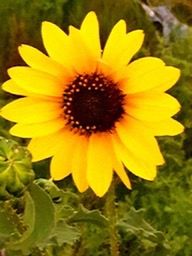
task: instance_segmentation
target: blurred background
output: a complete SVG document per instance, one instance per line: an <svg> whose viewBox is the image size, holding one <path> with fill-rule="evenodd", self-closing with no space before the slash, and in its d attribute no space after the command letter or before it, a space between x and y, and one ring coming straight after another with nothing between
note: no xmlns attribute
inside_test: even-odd
<svg viewBox="0 0 192 256"><path fill-rule="evenodd" d="M192 120L192 0L186 0L93 0L0 0L0 83L4 82L8 78L6 70L10 67L24 64L18 54L17 47L23 43L31 45L45 52L41 37L41 22L45 20L53 22L58 25L67 32L70 24L78 27L86 13L91 10L95 11L100 22L101 40L103 46L113 25L120 19L125 19L129 31L136 29L143 29L145 33L145 42L141 50L135 58L152 55L163 59L167 65L172 65L181 69L181 77L177 85L169 92L180 101L182 108L176 119L185 125L186 129L182 135L171 138L165 137L158 139L166 161L166 165L160 168L156 179L153 183L142 180L132 175L133 190L129 191L118 182L116 190L117 198L117 223L119 235L120 256L192 256L192 250ZM87 229L74 255L85 256L108 256L107 248L108 238L104 231L98 227L93 230ZM102 208L102 200L98 201L91 193L84 197L84 203L90 208L98 207ZM8 131L11 123L0 118L0 135L11 139ZM0 91L0 107L14 98L10 94ZM47 172L48 164L45 160L34 167L37 174L42 176L44 172L39 171L43 169ZM59 186L64 186L67 182L61 182ZM18 140L25 146L26 141ZM66 252L62 255L71 255Z"/></svg>

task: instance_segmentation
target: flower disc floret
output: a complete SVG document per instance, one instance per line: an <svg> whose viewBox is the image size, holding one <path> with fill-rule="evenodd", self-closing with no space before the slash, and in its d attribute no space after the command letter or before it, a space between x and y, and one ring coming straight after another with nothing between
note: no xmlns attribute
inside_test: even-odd
<svg viewBox="0 0 192 256"><path fill-rule="evenodd" d="M77 131L82 134L90 135L95 132L108 132L112 131L115 127L115 123L121 119L125 111L123 107L124 103L124 94L113 81L101 74L94 73L92 74L88 74L78 75L67 87L64 92L63 97L63 106L65 117L69 126L72 130Z"/></svg>

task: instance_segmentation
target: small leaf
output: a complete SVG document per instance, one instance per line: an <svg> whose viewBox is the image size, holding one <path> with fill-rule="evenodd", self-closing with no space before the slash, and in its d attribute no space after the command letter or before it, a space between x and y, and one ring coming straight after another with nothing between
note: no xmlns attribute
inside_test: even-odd
<svg viewBox="0 0 192 256"><path fill-rule="evenodd" d="M79 210L69 219L69 223L86 222L88 222L97 225L102 226L106 226L108 223L108 221L105 216L102 215L99 210L88 210L82 206L81 206Z"/></svg>
<svg viewBox="0 0 192 256"><path fill-rule="evenodd" d="M54 206L48 194L36 184L32 184L30 187L29 192L26 193L25 198L26 203L24 215L24 223L28 228L24 233L19 241L11 246L11 250L22 250L24 254L28 252L32 248L37 246L41 246L41 243L47 239L52 231L55 225L55 211Z"/></svg>
<svg viewBox="0 0 192 256"><path fill-rule="evenodd" d="M73 245L76 240L80 237L80 233L77 228L73 227L74 226L70 226L64 221L59 221L55 230L54 231L54 236L59 246L61 246L65 243L71 245Z"/></svg>
<svg viewBox="0 0 192 256"><path fill-rule="evenodd" d="M121 230L129 234L133 234L137 237L141 239L145 239L143 238L149 239L152 243L152 241L156 242L159 240L164 240L163 233L155 229L147 222L146 222L142 216L141 212L143 211L142 209L138 210L136 210L133 208L132 207L125 218L119 221L118 226Z"/></svg>

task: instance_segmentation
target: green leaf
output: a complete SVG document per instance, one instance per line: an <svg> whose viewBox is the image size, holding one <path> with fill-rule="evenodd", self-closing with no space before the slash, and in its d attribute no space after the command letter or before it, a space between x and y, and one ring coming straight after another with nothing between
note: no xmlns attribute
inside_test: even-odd
<svg viewBox="0 0 192 256"><path fill-rule="evenodd" d="M9 237L11 233L12 234L16 232L16 230L14 225L15 224L11 222L3 208L3 206L4 205L0 204L0 237Z"/></svg>
<svg viewBox="0 0 192 256"><path fill-rule="evenodd" d="M142 209L138 210L136 210L133 208L132 207L125 218L119 221L118 226L121 230L129 234L133 234L134 235L140 239L148 239L152 242L153 241L155 242L161 240L159 241L163 241L164 240L163 233L153 228L149 223L145 221L141 213L143 211Z"/></svg>
<svg viewBox="0 0 192 256"><path fill-rule="evenodd" d="M62 221L62 220L58 222L57 225L56 229L54 231L54 237L56 240L58 245L61 246L65 243L71 245L73 245L76 240L80 237L80 233L76 227L70 226L64 221Z"/></svg>
<svg viewBox="0 0 192 256"><path fill-rule="evenodd" d="M82 206L81 206L79 210L69 219L69 223L87 222L93 224L101 226L106 226L108 223L108 221L105 216L102 215L99 210L88 210Z"/></svg>
<svg viewBox="0 0 192 256"><path fill-rule="evenodd" d="M28 227L26 231L22 236L20 240L11 246L11 250L22 250L26 254L32 248L37 246L41 247L41 243L43 243L49 236L55 226L55 209L50 197L47 193L36 184L31 184L29 191L25 195L25 203L26 201L24 216L24 224Z"/></svg>

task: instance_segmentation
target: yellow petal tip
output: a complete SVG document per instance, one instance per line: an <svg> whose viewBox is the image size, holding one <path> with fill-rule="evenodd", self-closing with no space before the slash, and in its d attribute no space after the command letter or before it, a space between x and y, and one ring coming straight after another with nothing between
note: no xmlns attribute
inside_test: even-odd
<svg viewBox="0 0 192 256"><path fill-rule="evenodd" d="M85 17L85 18L90 17L92 16L97 17L96 13L94 11L90 11Z"/></svg>
<svg viewBox="0 0 192 256"><path fill-rule="evenodd" d="M48 21L43 21L41 25L41 30L43 34L43 31L47 29L48 30L51 28L57 27L58 26L53 23Z"/></svg>
<svg viewBox="0 0 192 256"><path fill-rule="evenodd" d="M115 24L115 26L124 28L126 30L127 25L126 24L125 20L121 19Z"/></svg>
<svg viewBox="0 0 192 256"><path fill-rule="evenodd" d="M10 77L15 74L15 72L16 68L20 68L17 66L16 66L9 68L7 71L7 72Z"/></svg>
<svg viewBox="0 0 192 256"><path fill-rule="evenodd" d="M52 23L48 21L43 21L42 24L42 26L51 25L52 25Z"/></svg>
<svg viewBox="0 0 192 256"><path fill-rule="evenodd" d="M167 68L168 68L170 72L170 77L172 74L172 79L174 82L175 83L178 81L181 75L181 73L180 69L177 68L172 66L167 66Z"/></svg>
<svg viewBox="0 0 192 256"><path fill-rule="evenodd" d="M20 44L22 45L18 46L18 50L19 52L23 49L31 47L30 46L26 44Z"/></svg>

